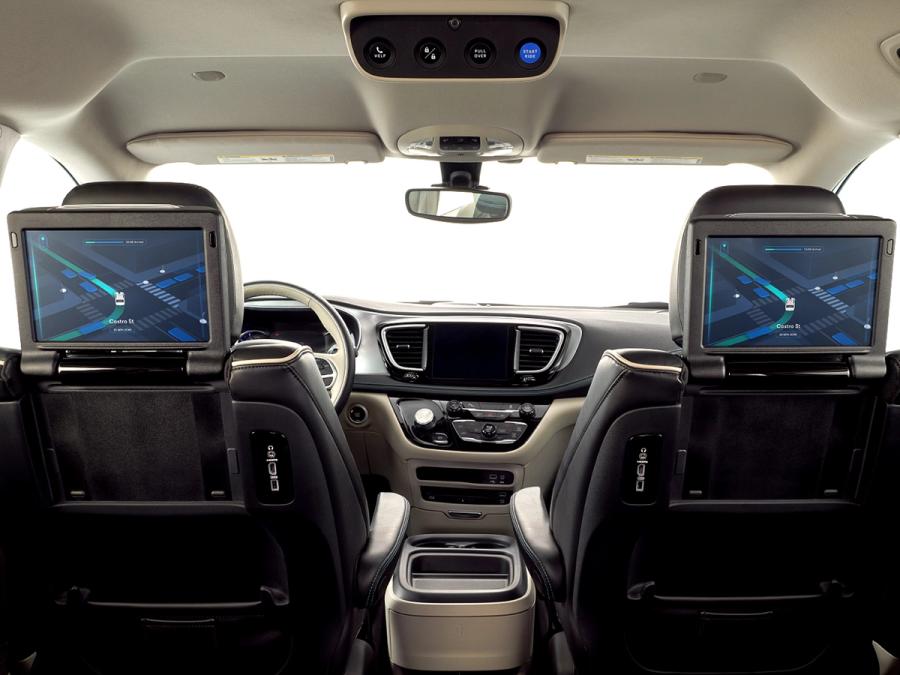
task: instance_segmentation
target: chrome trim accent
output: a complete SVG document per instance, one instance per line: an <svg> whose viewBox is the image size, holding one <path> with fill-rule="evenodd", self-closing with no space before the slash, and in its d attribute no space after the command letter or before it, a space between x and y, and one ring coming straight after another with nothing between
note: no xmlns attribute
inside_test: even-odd
<svg viewBox="0 0 900 675"><path fill-rule="evenodd" d="M549 370L555 363L561 351L565 341L566 335L562 329L523 324L516 326L516 337L514 351L514 361L513 366L515 374L519 375L526 374L532 375L537 374L541 374ZM558 338L557 344L554 352L552 356L548 361L546 366L537 370L519 370L519 355L521 332L524 330L557 334Z"/></svg>
<svg viewBox="0 0 900 675"><path fill-rule="evenodd" d="M661 365L643 364L632 361L613 351L608 351L603 354L609 357L620 364L631 369L648 371L653 372L667 372L681 374L683 371L683 367Z"/></svg>
<svg viewBox="0 0 900 675"><path fill-rule="evenodd" d="M470 520L476 520L484 518L484 513L480 511L471 511L449 510L447 513L448 517L453 519Z"/></svg>
<svg viewBox="0 0 900 675"><path fill-rule="evenodd" d="M417 372L423 372L427 364L427 356L428 348L427 344L428 332L428 325L424 323L400 323L383 326L380 332L383 350L388 360L393 367L399 370ZM420 368L406 367L398 365L389 347L386 335L390 331L399 328L419 328L423 329L423 339L422 364Z"/></svg>

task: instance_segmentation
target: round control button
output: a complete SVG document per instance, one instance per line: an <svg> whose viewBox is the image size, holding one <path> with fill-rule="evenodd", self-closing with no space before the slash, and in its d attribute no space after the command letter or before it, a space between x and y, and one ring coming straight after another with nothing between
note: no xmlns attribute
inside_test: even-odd
<svg viewBox="0 0 900 675"><path fill-rule="evenodd" d="M485 424L482 428L481 433L484 438L488 439L492 438L496 436L497 430L496 426L492 424Z"/></svg>
<svg viewBox="0 0 900 675"><path fill-rule="evenodd" d="M527 403L523 403L519 406L518 413L519 417L525 419L530 419L535 417L536 411L534 405L526 402Z"/></svg>
<svg viewBox="0 0 900 675"><path fill-rule="evenodd" d="M414 421L417 427L427 428L434 424L435 420L435 413L429 408L421 408L414 413Z"/></svg>
<svg viewBox="0 0 900 675"><path fill-rule="evenodd" d="M544 60L544 49L540 42L533 40L526 40L519 45L517 55L520 65L529 68L534 68L539 66Z"/></svg>
<svg viewBox="0 0 900 675"><path fill-rule="evenodd" d="M475 67L482 68L491 64L494 59L495 51L494 47L488 40L475 40L468 45L466 51L466 57L468 62Z"/></svg>
<svg viewBox="0 0 900 675"><path fill-rule="evenodd" d="M457 416L463 413L463 406L461 402L457 400L452 400L447 403L446 409L447 413L451 416Z"/></svg>
<svg viewBox="0 0 900 675"><path fill-rule="evenodd" d="M370 65L379 68L383 68L389 66L393 62L395 50L393 46L388 40L377 38L368 43L364 50L366 58Z"/></svg>
<svg viewBox="0 0 900 675"><path fill-rule="evenodd" d="M416 47L416 55L420 64L429 68L435 68L441 65L444 59L445 53L444 46L438 41L434 39L425 39Z"/></svg>

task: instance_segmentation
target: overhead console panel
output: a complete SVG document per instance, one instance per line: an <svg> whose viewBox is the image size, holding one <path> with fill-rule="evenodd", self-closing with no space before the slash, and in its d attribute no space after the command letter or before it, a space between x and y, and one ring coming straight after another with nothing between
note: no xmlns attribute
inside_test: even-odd
<svg viewBox="0 0 900 675"><path fill-rule="evenodd" d="M558 59L569 7L559 2L497 2L489 4L471 1L426 3L402 1L372 2L354 1L341 5L343 26L349 49L356 66L367 75L381 79L441 80L498 79L531 79L543 76L554 67Z"/></svg>

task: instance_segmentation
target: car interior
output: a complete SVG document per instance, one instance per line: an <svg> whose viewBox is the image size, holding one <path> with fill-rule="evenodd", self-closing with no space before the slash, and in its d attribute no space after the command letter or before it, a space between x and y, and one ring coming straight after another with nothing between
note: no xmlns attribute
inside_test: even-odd
<svg viewBox="0 0 900 675"><path fill-rule="evenodd" d="M886 0L683 0L309 0L154 2L0 0L0 210L9 217L0 291L0 675L426 675L433 672L520 675L900 675L900 584L895 544L900 510L900 311L890 314L900 167L900 4Z"/></svg>

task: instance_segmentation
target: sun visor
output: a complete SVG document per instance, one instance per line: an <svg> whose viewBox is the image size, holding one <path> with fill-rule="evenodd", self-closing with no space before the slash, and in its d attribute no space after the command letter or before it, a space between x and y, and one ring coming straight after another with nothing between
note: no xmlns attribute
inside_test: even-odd
<svg viewBox="0 0 900 675"><path fill-rule="evenodd" d="M583 164L709 165L723 165L733 163L745 163L763 165L779 162L791 154L794 148L787 142L770 137L755 135L687 133L555 133L544 136L536 153L539 161L547 163L569 162Z"/></svg>
<svg viewBox="0 0 900 675"><path fill-rule="evenodd" d="M384 158L384 147L377 135L366 132L189 132L156 134L140 137L127 143L127 149L140 160L155 165L178 162L198 164L323 164L357 162L381 162Z"/></svg>

